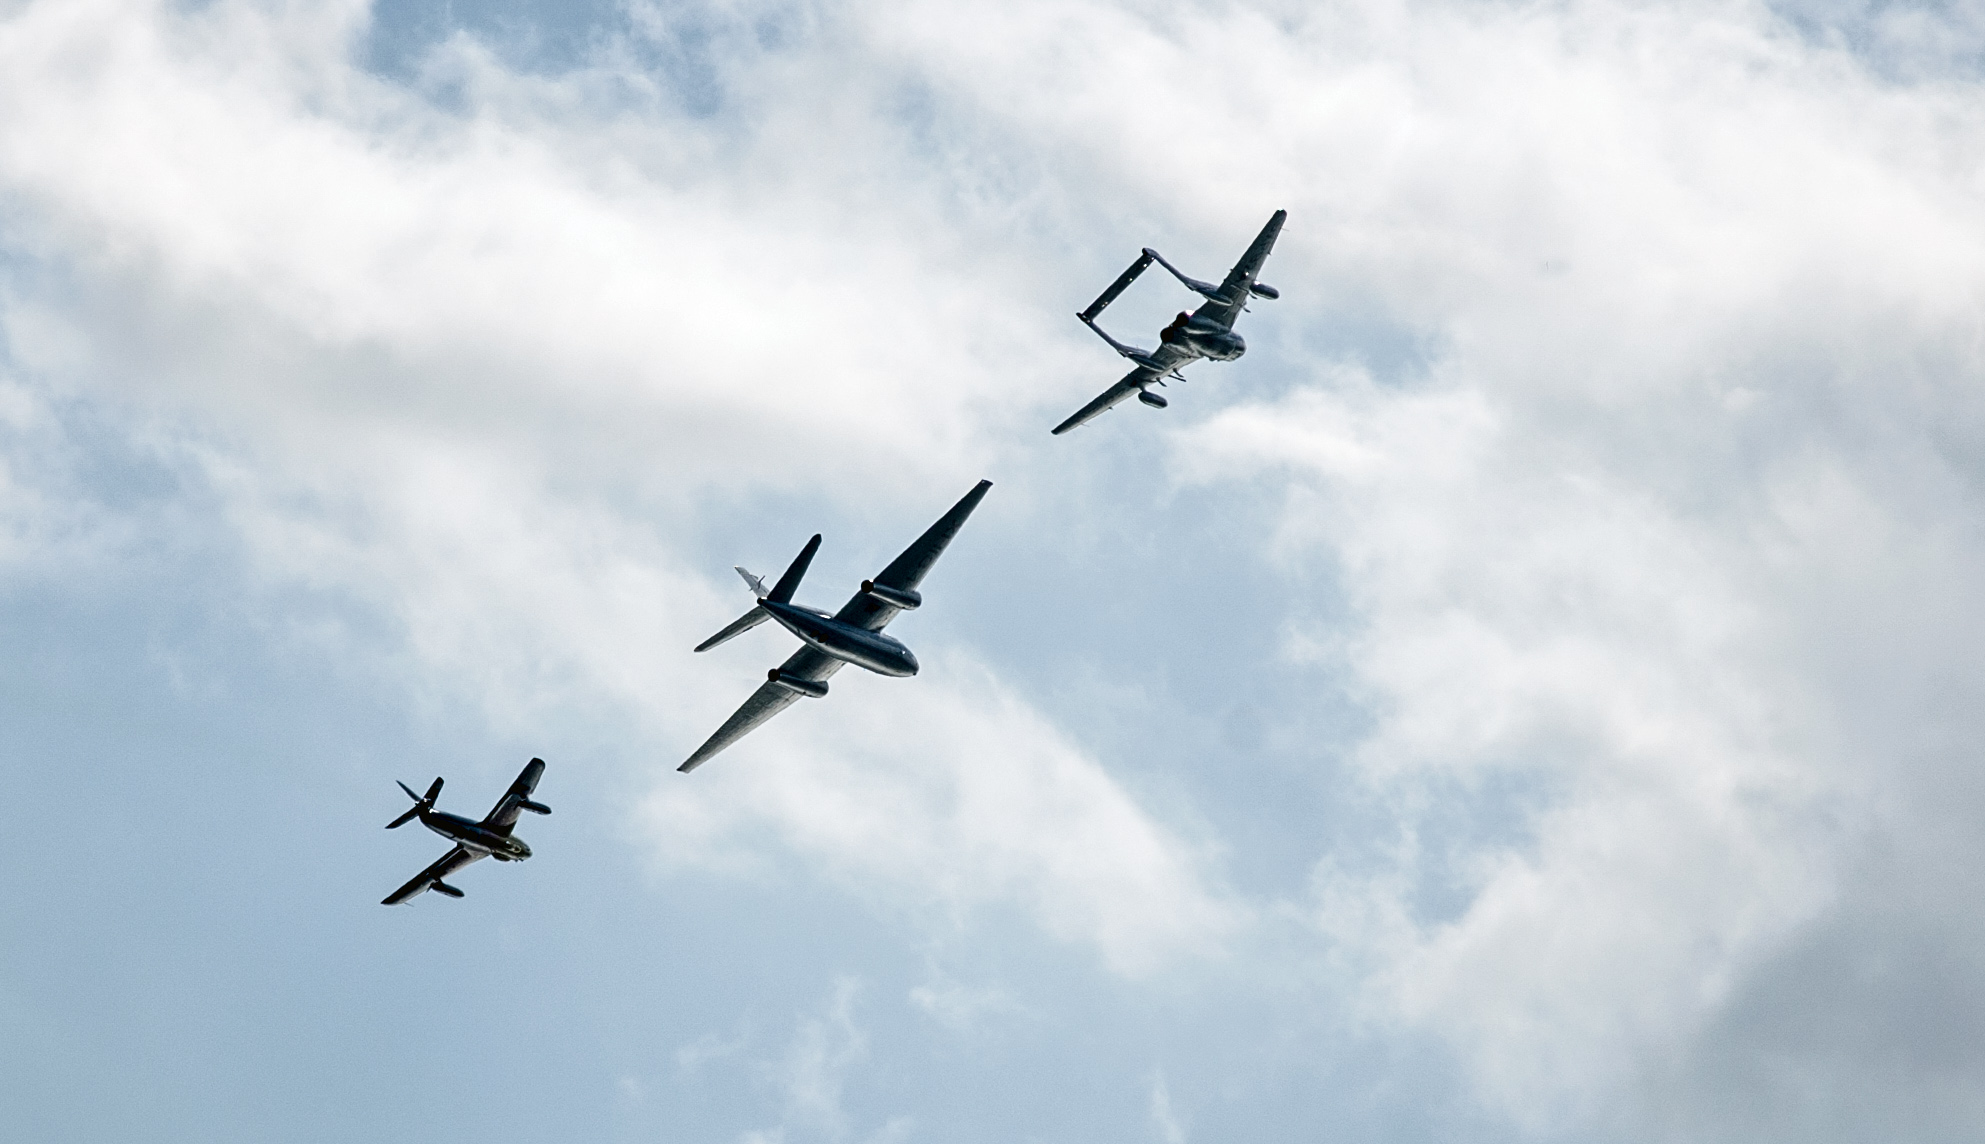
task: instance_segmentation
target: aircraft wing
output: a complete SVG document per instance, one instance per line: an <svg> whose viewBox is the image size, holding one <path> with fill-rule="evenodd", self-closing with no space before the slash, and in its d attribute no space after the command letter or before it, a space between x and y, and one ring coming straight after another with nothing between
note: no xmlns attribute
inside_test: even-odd
<svg viewBox="0 0 1985 1144"><path fill-rule="evenodd" d="M784 709L800 697L798 693L777 683L769 681L760 686L724 724L677 769L682 772L691 771ZM842 661L803 645L779 669L788 676L823 683L842 666Z"/></svg>
<svg viewBox="0 0 1985 1144"><path fill-rule="evenodd" d="M521 803L529 799L540 779L545 768L543 760L534 758L527 765L483 821L484 825L508 835L521 813Z"/></svg>
<svg viewBox="0 0 1985 1144"><path fill-rule="evenodd" d="M458 845L382 901L382 905L395 905L407 902L430 889L434 883L486 856L482 853Z"/></svg>
<svg viewBox="0 0 1985 1144"><path fill-rule="evenodd" d="M1197 316L1214 319L1230 329L1250 296L1249 287L1254 283L1282 228L1287 214L1286 210L1277 210L1222 283L1219 292L1230 301L1208 300L1194 312Z"/></svg>
<svg viewBox="0 0 1985 1144"><path fill-rule="evenodd" d="M1062 422L1052 430L1052 434L1058 435L1081 425L1105 412L1160 376L1157 372L1140 366Z"/></svg>
<svg viewBox="0 0 1985 1144"><path fill-rule="evenodd" d="M982 480L871 581L875 585L912 593L992 486L990 480ZM835 616L836 620L873 631L882 629L901 609L865 592L857 592Z"/></svg>

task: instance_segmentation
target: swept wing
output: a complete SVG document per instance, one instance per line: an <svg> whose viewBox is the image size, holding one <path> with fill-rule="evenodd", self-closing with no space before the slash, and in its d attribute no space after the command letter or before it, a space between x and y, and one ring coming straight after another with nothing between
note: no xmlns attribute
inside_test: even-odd
<svg viewBox="0 0 1985 1144"><path fill-rule="evenodd" d="M724 724L677 769L682 772L691 771L796 701L801 696L794 689L769 681L762 684ZM804 645L778 669L787 676L814 682L824 682L843 666L841 661Z"/></svg>
<svg viewBox="0 0 1985 1144"><path fill-rule="evenodd" d="M1219 287L1220 298L1208 300L1195 311L1196 316L1212 319L1230 329L1249 298L1252 287L1286 220L1286 210L1277 210Z"/></svg>
<svg viewBox="0 0 1985 1144"><path fill-rule="evenodd" d="M546 765L543 760L534 758L526 766L483 821L483 825L505 834L509 834L543 774Z"/></svg>
<svg viewBox="0 0 1985 1144"><path fill-rule="evenodd" d="M913 593L992 485L990 481L982 480L869 583L899 592ZM768 680L677 770L688 773L796 701L800 694L791 688ZM839 622L879 632L901 609L862 588L832 617ZM842 661L809 647L802 647L777 670L784 676L812 682L824 682L842 667ZM809 559L820 538L816 535L802 556Z"/></svg>
<svg viewBox="0 0 1985 1144"><path fill-rule="evenodd" d="M982 480L870 582L875 585L903 592L914 592L928 572L991 487L990 480ZM880 631L901 609L864 589L856 593L835 616L836 620L872 631Z"/></svg>
<svg viewBox="0 0 1985 1144"><path fill-rule="evenodd" d="M1161 377L1157 371L1140 366L1054 428L1052 434L1059 435L1081 425L1105 412Z"/></svg>
<svg viewBox="0 0 1985 1144"><path fill-rule="evenodd" d="M487 856L458 844L441 858L383 900L382 905L395 905L404 903L428 890L451 874Z"/></svg>

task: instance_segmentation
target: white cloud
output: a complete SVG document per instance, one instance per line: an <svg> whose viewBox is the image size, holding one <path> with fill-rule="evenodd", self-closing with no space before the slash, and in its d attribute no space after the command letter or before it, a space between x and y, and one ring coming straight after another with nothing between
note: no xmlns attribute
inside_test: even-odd
<svg viewBox="0 0 1985 1144"><path fill-rule="evenodd" d="M24 5L0 24L0 181L9 250L48 273L5 301L8 358L35 393L0 407L8 432L33 436L48 392L103 402L181 471L202 474L265 583L354 601L394 630L341 649L523 729L553 709L587 708L630 727L658 774L638 816L661 867L678 874L799 868L936 930L1017 903L1038 927L1138 976L1208 953L1248 959L1251 906L1216 877L1225 840L1163 824L1026 697L1053 690L961 647L927 646L915 685L837 676L834 701L798 708L689 780L667 769L741 698L754 673L683 653L742 602L706 534L790 501L894 536L988 472L1008 497L1070 473L1119 492L1102 433L1045 447L1041 428L1100 385L1059 304L1074 273L1115 266L1142 240L1211 260L1275 206L1292 210L1271 274L1285 298L1250 315L1251 357L1177 405L1170 464L1177 483L1282 513L1264 547L1300 596L1345 595L1347 630L1233 604L1235 623L1283 624L1291 666L1351 691L1373 723L1348 772L1387 828L1325 843L1313 916L1332 944L1303 956L1362 965L1375 1026L1442 1036L1492 1103L1531 1133L1732 1139L1815 1090L1861 1093L1865 1117L1783 1130L1865 1138L1894 1123L1963 1127L1981 1098L1960 1046L1985 1024L1960 872L1980 868L1977 783L1981 408L1978 81L1951 68L1929 12L1857 16L1910 83L1870 72L1866 52L1753 3L1194 5L880 3L841 10L728 8L709 17L713 105L686 110L639 61L678 14L641 4L626 37L570 75L520 74L466 36L438 44L410 92L352 65L366 6L64 2ZM83 497L9 453L0 488L4 554L116 551ZM840 1080L868 1050L847 990L799 1035L782 1077L795 1126L844 1139ZM1944 975L1916 990L1835 979L1901 948ZM1896 998L1953 1016L1957 1032L1916 1040L1876 1020ZM1835 996L1861 1021L1797 1018L1798 987ZM1148 1114L1163 1139L1183 1138L1160 1075ZM918 1004L963 1023L975 1000L932 989ZM1748 1046L1781 1063L1718 1071Z"/></svg>
<svg viewBox="0 0 1985 1144"><path fill-rule="evenodd" d="M1944 815L1889 801L1947 767L1910 747L1914 701L1882 693L1877 662L1975 702L1973 591L1985 554L1970 526L1984 239L1968 173L1947 158L1977 151L1976 87L1893 88L1869 76L1848 56L1796 43L1738 6L1656 10L1590 4L1450 20L1434 9L1389 46L1393 69L1436 75L1383 179L1390 205L1361 210L1331 190L1332 227L1350 236L1396 226L1398 268L1371 273L1386 300L1443 336L1424 375L1382 378L1345 364L1282 398L1233 408L1175 440L1175 471L1186 483L1275 481L1288 503L1278 549L1295 577L1323 558L1338 571L1357 618L1351 632L1294 632L1291 649L1347 669L1378 723L1356 755L1362 783L1400 817L1400 837L1375 857L1348 846L1322 868L1325 929L1363 955L1391 1012L1451 1038L1487 1094L1534 1132L1609 1130L1642 1139L1662 1120L1720 1132L1671 1063L1719 1054L1733 1005L1771 982L1784 952L1868 887L1854 871L1870 835L1909 838ZM1498 836L1441 837L1497 784L1529 792ZM1807 1080L1761 1083L1754 1099L1796 1101L1802 1083L1853 1083L1851 1068L1806 1058ZM1943 1087L1926 1123L1959 1124L1973 1090ZM1427 912L1429 884L1460 891L1459 908ZM1832 1050L1859 1059L1844 1030Z"/></svg>
<svg viewBox="0 0 1985 1144"><path fill-rule="evenodd" d="M0 32L0 163L25 242L72 278L71 298L43 298L8 329L22 368L116 403L153 404L200 426L175 448L206 475L265 582L354 601L396 628L404 650L325 631L338 653L383 661L421 690L472 697L502 726L522 731L556 710L591 709L630 723L652 749L656 847L676 861L711 867L684 847L695 839L749 861L769 840L888 896L954 910L993 900L1025 903L1049 930L1132 971L1217 939L1234 914L1207 886L1197 853L1156 822L985 666L927 647L926 662L952 661L908 691L827 705L788 715L765 742L809 747L768 770L746 748L690 781L671 767L749 691L743 676L684 652L737 602L724 565L689 567L684 538L765 496L825 496L868 518L883 504L905 541L943 505L928 489L969 486L1002 432L977 393L1001 366L982 350L1046 319L996 298L1001 254L959 263L957 243L903 224L936 210L932 175L885 182L899 197L876 203L873 164L903 168L906 143L874 111L862 68L811 52L769 53L763 69L826 69L857 88L849 101L758 103L744 90L740 122L707 123L651 102L591 107L586 92L640 79L612 65L559 82L512 74L469 39L442 44L429 69L462 85L466 109L452 114L352 67L364 6L305 11L223 3L185 14L166 4L30 5ZM865 137L870 173L854 179L833 156ZM946 750L967 727L972 753ZM791 81L741 72L740 84Z"/></svg>

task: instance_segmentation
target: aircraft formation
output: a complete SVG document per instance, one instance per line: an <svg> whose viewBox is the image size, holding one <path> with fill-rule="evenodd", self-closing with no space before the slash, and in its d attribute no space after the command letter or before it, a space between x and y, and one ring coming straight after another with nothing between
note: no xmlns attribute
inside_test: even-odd
<svg viewBox="0 0 1985 1144"><path fill-rule="evenodd" d="M756 599L749 610L692 650L706 652L770 620L800 640L802 647L766 673L766 680L677 770L689 773L799 699L827 697L829 679L846 663L897 679L917 675L920 666L910 648L882 630L899 613L921 607L920 584L992 486L983 479L833 614L792 601L823 538L815 533L769 591L761 578L738 566L736 570ZM1245 353L1245 342L1232 326L1252 298L1276 299L1280 292L1257 279L1287 217L1278 209L1219 286L1192 279L1149 247L1077 317L1135 368L1050 431L1058 436L1088 422L1135 393L1142 404L1162 410L1169 402L1150 387L1185 378L1178 370L1195 360L1233 361ZM437 777L424 796L399 783L415 805L386 826L391 830L415 819L454 844L448 852L382 901L384 905L407 904L429 890L460 899L464 893L443 879L487 856L506 863L527 860L533 852L512 830L523 810L548 816L550 808L531 799L547 764L533 757L486 817L478 821L434 809L444 781ZM1196 310L1181 313L1159 333L1159 346L1148 351L1118 341L1096 324L1096 318L1155 262L1205 300Z"/></svg>

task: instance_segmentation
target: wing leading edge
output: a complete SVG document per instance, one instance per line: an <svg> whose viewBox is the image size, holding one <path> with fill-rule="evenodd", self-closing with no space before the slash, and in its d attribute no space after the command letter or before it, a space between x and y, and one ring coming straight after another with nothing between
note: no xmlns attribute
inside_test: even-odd
<svg viewBox="0 0 1985 1144"><path fill-rule="evenodd" d="M992 486L990 480L982 480L871 581L876 586L913 593ZM835 616L836 620L873 631L879 631L901 610L864 590L856 593Z"/></svg>
<svg viewBox="0 0 1985 1144"><path fill-rule="evenodd" d="M405 903L425 892L454 872L483 858L485 854L458 845L383 900L381 904L391 906Z"/></svg>
<svg viewBox="0 0 1985 1144"><path fill-rule="evenodd" d="M1255 280L1273 247L1287 217L1287 210L1277 210L1221 284L1219 292L1225 300L1209 300L1194 311L1198 316L1214 319L1230 329L1249 298Z"/></svg>
<svg viewBox="0 0 1985 1144"><path fill-rule="evenodd" d="M789 706L800 697L798 691L769 680L760 686L731 717L678 768L681 773L691 771ZM804 645L777 669L781 674L813 682L824 682L843 666L841 661Z"/></svg>
<svg viewBox="0 0 1985 1144"><path fill-rule="evenodd" d="M484 825L508 834L514 826L522 810L523 804L529 800L543 773L546 765L542 759L533 758L526 766L483 821Z"/></svg>
<svg viewBox="0 0 1985 1144"><path fill-rule="evenodd" d="M1158 378L1157 372L1140 366L1127 375L1053 429L1051 435L1060 435L1089 421L1110 409Z"/></svg>

